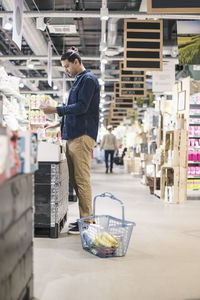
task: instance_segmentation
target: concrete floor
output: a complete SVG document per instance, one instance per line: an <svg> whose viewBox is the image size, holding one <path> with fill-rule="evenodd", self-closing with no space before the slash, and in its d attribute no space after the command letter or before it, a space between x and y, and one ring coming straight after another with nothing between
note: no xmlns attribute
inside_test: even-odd
<svg viewBox="0 0 200 300"><path fill-rule="evenodd" d="M82 250L79 236L67 235L67 225L57 240L38 238L34 240L34 263L35 297L40 300L88 300L92 299L101 300L200 300L200 201L188 201L183 205L176 205L164 204L157 198L149 194L148 187L141 185L139 179L127 174L122 174L121 170L115 168L115 174L104 174L104 168L100 166L92 170L92 182L94 195L107 191L112 193L125 202L125 219L136 222L137 226L134 229L126 257L102 259L92 255ZM108 199L97 203L97 213L113 215L121 218L120 206ZM69 222L76 219L78 215L77 202L69 205Z"/></svg>

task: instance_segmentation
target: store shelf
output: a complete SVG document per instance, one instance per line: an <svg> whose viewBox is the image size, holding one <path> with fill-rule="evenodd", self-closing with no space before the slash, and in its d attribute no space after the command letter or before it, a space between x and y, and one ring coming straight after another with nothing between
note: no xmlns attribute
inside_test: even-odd
<svg viewBox="0 0 200 300"><path fill-rule="evenodd" d="M30 123L30 125L39 126L41 125L42 126L46 124L47 123Z"/></svg>
<svg viewBox="0 0 200 300"><path fill-rule="evenodd" d="M200 161L188 161L188 164L200 164Z"/></svg>
<svg viewBox="0 0 200 300"><path fill-rule="evenodd" d="M190 125L199 125L200 127L200 123L193 123L195 122L188 124Z"/></svg>
<svg viewBox="0 0 200 300"><path fill-rule="evenodd" d="M14 90L7 88L0 88L0 92L1 92L7 97L11 97L11 96L15 98L19 101L26 101L26 98L25 97L21 95L17 92Z"/></svg>
<svg viewBox="0 0 200 300"><path fill-rule="evenodd" d="M200 138L200 136L189 136L189 138L194 138L192 139L199 138Z"/></svg>
<svg viewBox="0 0 200 300"><path fill-rule="evenodd" d="M189 176L186 178L191 179L200 179L200 176L198 175L196 176Z"/></svg>

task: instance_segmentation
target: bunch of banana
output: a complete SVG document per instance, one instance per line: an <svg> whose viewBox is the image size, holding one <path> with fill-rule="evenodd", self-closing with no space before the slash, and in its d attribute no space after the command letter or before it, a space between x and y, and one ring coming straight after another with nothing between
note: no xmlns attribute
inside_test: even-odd
<svg viewBox="0 0 200 300"><path fill-rule="evenodd" d="M95 241L94 239L93 244L96 246L100 246L100 247L102 246L107 248L111 248L113 247L117 248L118 246L117 240L113 236L106 232L102 232L104 233L97 233L95 237Z"/></svg>

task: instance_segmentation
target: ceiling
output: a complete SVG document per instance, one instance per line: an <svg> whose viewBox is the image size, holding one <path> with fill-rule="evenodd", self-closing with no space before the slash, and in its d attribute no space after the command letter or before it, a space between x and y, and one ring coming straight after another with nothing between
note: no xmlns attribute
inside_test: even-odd
<svg viewBox="0 0 200 300"><path fill-rule="evenodd" d="M11 32L2 28L3 18L0 18L0 56L0 63L4 65L9 73L21 77L25 86L21 90L22 93L30 92L45 93L51 93L54 98L59 96L62 100L63 82L63 71L60 65L60 57L67 48L73 46L77 47L83 59L84 66L92 70L98 78L103 77L105 82L104 86L106 97L102 106L105 117L108 113L114 82L118 80L119 76L119 61L123 60L123 29L124 17L131 13L133 14L146 9L146 0L102 0L97 1L89 0L48 0L44 1L36 0L24 0L24 12L32 12L33 17L24 15L23 38L21 52L12 40ZM176 26L175 15L174 19L164 20L164 56L172 59L176 58L177 52L173 52L176 47ZM48 41L52 41L53 51L53 84L57 86L57 91L48 85L47 78L47 49ZM12 12L12 5L10 0L1 0L0 15L2 17L4 13ZM112 17L107 20L101 20L101 8L107 8ZM34 69L28 69L27 64L27 60L30 56L33 60L34 64ZM59 33L52 33L49 25L59 25ZM38 29L37 20L39 16L43 16L40 20L44 26L43 30ZM66 88L69 90L73 82L66 78L67 83ZM73 28L68 26L66 32L63 32L65 25L76 25ZM103 42L106 43L107 50L102 52ZM102 58L106 58L107 62L102 65ZM71 32L72 28L76 31Z"/></svg>

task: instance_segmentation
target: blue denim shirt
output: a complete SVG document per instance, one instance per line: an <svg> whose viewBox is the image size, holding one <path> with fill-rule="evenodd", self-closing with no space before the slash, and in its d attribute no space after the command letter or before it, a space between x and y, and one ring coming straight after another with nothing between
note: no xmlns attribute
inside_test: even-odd
<svg viewBox="0 0 200 300"><path fill-rule="evenodd" d="M57 107L57 112L59 116L62 116L61 130L62 132L62 139L67 140L71 140L79 137L85 134L96 140L98 131L99 117L100 88L98 81L95 75L88 70L84 70L84 71L77 75L76 79L71 89L68 100L67 106Z"/></svg>

